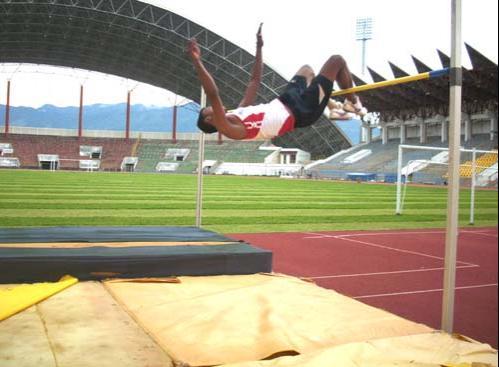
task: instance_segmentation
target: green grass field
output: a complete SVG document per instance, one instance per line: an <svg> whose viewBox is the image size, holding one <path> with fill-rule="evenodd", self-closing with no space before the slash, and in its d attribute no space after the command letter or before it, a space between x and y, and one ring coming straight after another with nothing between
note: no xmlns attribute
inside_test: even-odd
<svg viewBox="0 0 499 367"><path fill-rule="evenodd" d="M431 228L446 227L447 189L438 187L408 187L404 207L404 214L400 216L395 215L395 185L365 184L342 182L227 176L204 176L203 227L222 233L340 230L353 230L411 228ZM13 170L0 170L0 227L46 226L117 226L130 225L193 226L195 222L195 210L197 179L195 175L64 172ZM475 226L496 226L498 219L498 195L496 190L478 190L476 194ZM462 189L460 201L460 224L467 227L469 216L469 189Z"/></svg>

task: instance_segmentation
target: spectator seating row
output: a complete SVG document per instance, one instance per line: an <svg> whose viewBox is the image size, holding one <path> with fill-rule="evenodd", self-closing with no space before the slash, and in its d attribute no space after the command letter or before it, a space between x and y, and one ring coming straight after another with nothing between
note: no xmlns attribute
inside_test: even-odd
<svg viewBox="0 0 499 367"><path fill-rule="evenodd" d="M196 171L199 154L198 141L178 141L175 143L168 141L148 140L142 139L137 150L137 155L139 159L137 171L146 172L154 172L159 162L174 162L178 163L177 173L192 173ZM222 162L263 163L265 158L269 155L269 151L262 151L258 149L262 143L258 141L247 142L245 141L233 141L225 140L220 144L216 141L205 141L205 148L204 159ZM168 150L179 150L184 149L190 153L185 155L184 160L180 161L175 155L167 155Z"/></svg>
<svg viewBox="0 0 499 367"><path fill-rule="evenodd" d="M489 167L495 164L497 164L498 160L498 155L493 153L488 153L481 155L476 158L475 167L475 171L477 175L482 172ZM466 177L470 178L472 175L472 160L468 160L460 166L460 177Z"/></svg>

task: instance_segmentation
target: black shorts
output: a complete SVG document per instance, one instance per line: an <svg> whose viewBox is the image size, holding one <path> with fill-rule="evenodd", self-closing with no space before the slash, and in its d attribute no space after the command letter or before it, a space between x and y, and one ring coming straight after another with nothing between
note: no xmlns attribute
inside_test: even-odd
<svg viewBox="0 0 499 367"><path fill-rule="evenodd" d="M288 84L285 91L277 98L291 110L295 118L295 127L305 127L310 125L317 121L321 116L329 100L333 87L333 82L321 75L316 76L308 87L306 85L306 77L296 75ZM320 95L319 88L319 84L325 93L323 99L319 100Z"/></svg>

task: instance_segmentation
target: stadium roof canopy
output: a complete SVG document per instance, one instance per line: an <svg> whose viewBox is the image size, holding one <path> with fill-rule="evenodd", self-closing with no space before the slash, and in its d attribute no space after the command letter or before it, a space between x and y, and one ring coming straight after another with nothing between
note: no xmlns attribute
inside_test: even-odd
<svg viewBox="0 0 499 367"><path fill-rule="evenodd" d="M195 36L203 50L203 60L216 81L223 99L227 106L236 106L243 96L254 60L254 56L232 43L203 27L168 10L135 0L0 0L0 63L29 63L62 66L84 69L120 76L166 89L200 103L200 86L189 59L185 55L186 41ZM301 148L312 153L314 157L327 156L350 146L350 142L335 125L324 118L311 128L292 132L278 139L276 144ZM279 94L288 82L283 77L266 65L263 74L263 83L258 96L259 103L269 101Z"/></svg>
<svg viewBox="0 0 499 367"><path fill-rule="evenodd" d="M397 120L406 121L418 118L426 118L437 115L447 116L449 105L449 77L430 79L362 92L361 96L364 104L369 110L379 112L381 121L386 122ZM470 114L479 113L488 111L497 113L498 95L498 66L469 45L465 44L472 66L471 70L463 69L463 112ZM432 69L413 56L413 61L418 72L422 73L432 71ZM404 77L410 75L394 64L389 62L394 78ZM437 50L443 68L450 68L450 58L441 51ZM379 82L387 80L371 68L367 68L374 82ZM355 85L363 85L367 83L354 75Z"/></svg>

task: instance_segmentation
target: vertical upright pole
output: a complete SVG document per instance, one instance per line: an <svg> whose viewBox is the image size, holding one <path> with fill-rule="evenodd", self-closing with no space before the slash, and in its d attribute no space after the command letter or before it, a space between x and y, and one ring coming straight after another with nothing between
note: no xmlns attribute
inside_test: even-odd
<svg viewBox="0 0 499 367"><path fill-rule="evenodd" d="M205 136L204 132L200 131L199 133L198 172L197 189L196 212L196 227L201 227L202 223L202 212L203 190L203 166L204 156ZM201 88L201 108L206 107L206 96L205 92L203 88Z"/></svg>
<svg viewBox="0 0 499 367"><path fill-rule="evenodd" d="M398 154L397 175L397 184L396 205L396 214L399 215L401 214L401 200L402 178L402 173L401 175L402 167L402 160L403 150L402 145L398 145Z"/></svg>
<svg viewBox="0 0 499 367"><path fill-rule="evenodd" d="M11 81L9 80L8 79L7 86L7 95L5 111L5 128L4 132L5 136L8 136L9 132L10 122L10 86Z"/></svg>
<svg viewBox="0 0 499 367"><path fill-rule="evenodd" d="M472 153L472 159L471 180L471 188L470 209L470 217L469 224L473 225L474 223L475 200L475 196L476 176L476 148L473 148Z"/></svg>
<svg viewBox="0 0 499 367"><path fill-rule="evenodd" d="M78 138L80 138L82 137L83 125L83 85L81 85L80 88L80 98L79 113L78 132Z"/></svg>
<svg viewBox="0 0 499 367"><path fill-rule="evenodd" d="M127 98L126 117L126 125L125 130L126 128L125 135L126 140L128 140L130 135L130 113L131 105L130 107L131 97L131 91L128 91L127 94Z"/></svg>
<svg viewBox="0 0 499 367"><path fill-rule="evenodd" d="M456 269L458 232L459 186L460 143L461 127L462 72L461 61L461 0L452 0L451 59L450 84L449 127L449 181L447 207L447 223L445 247L445 263L443 291L442 314L442 318L441 329L449 333L453 331Z"/></svg>

